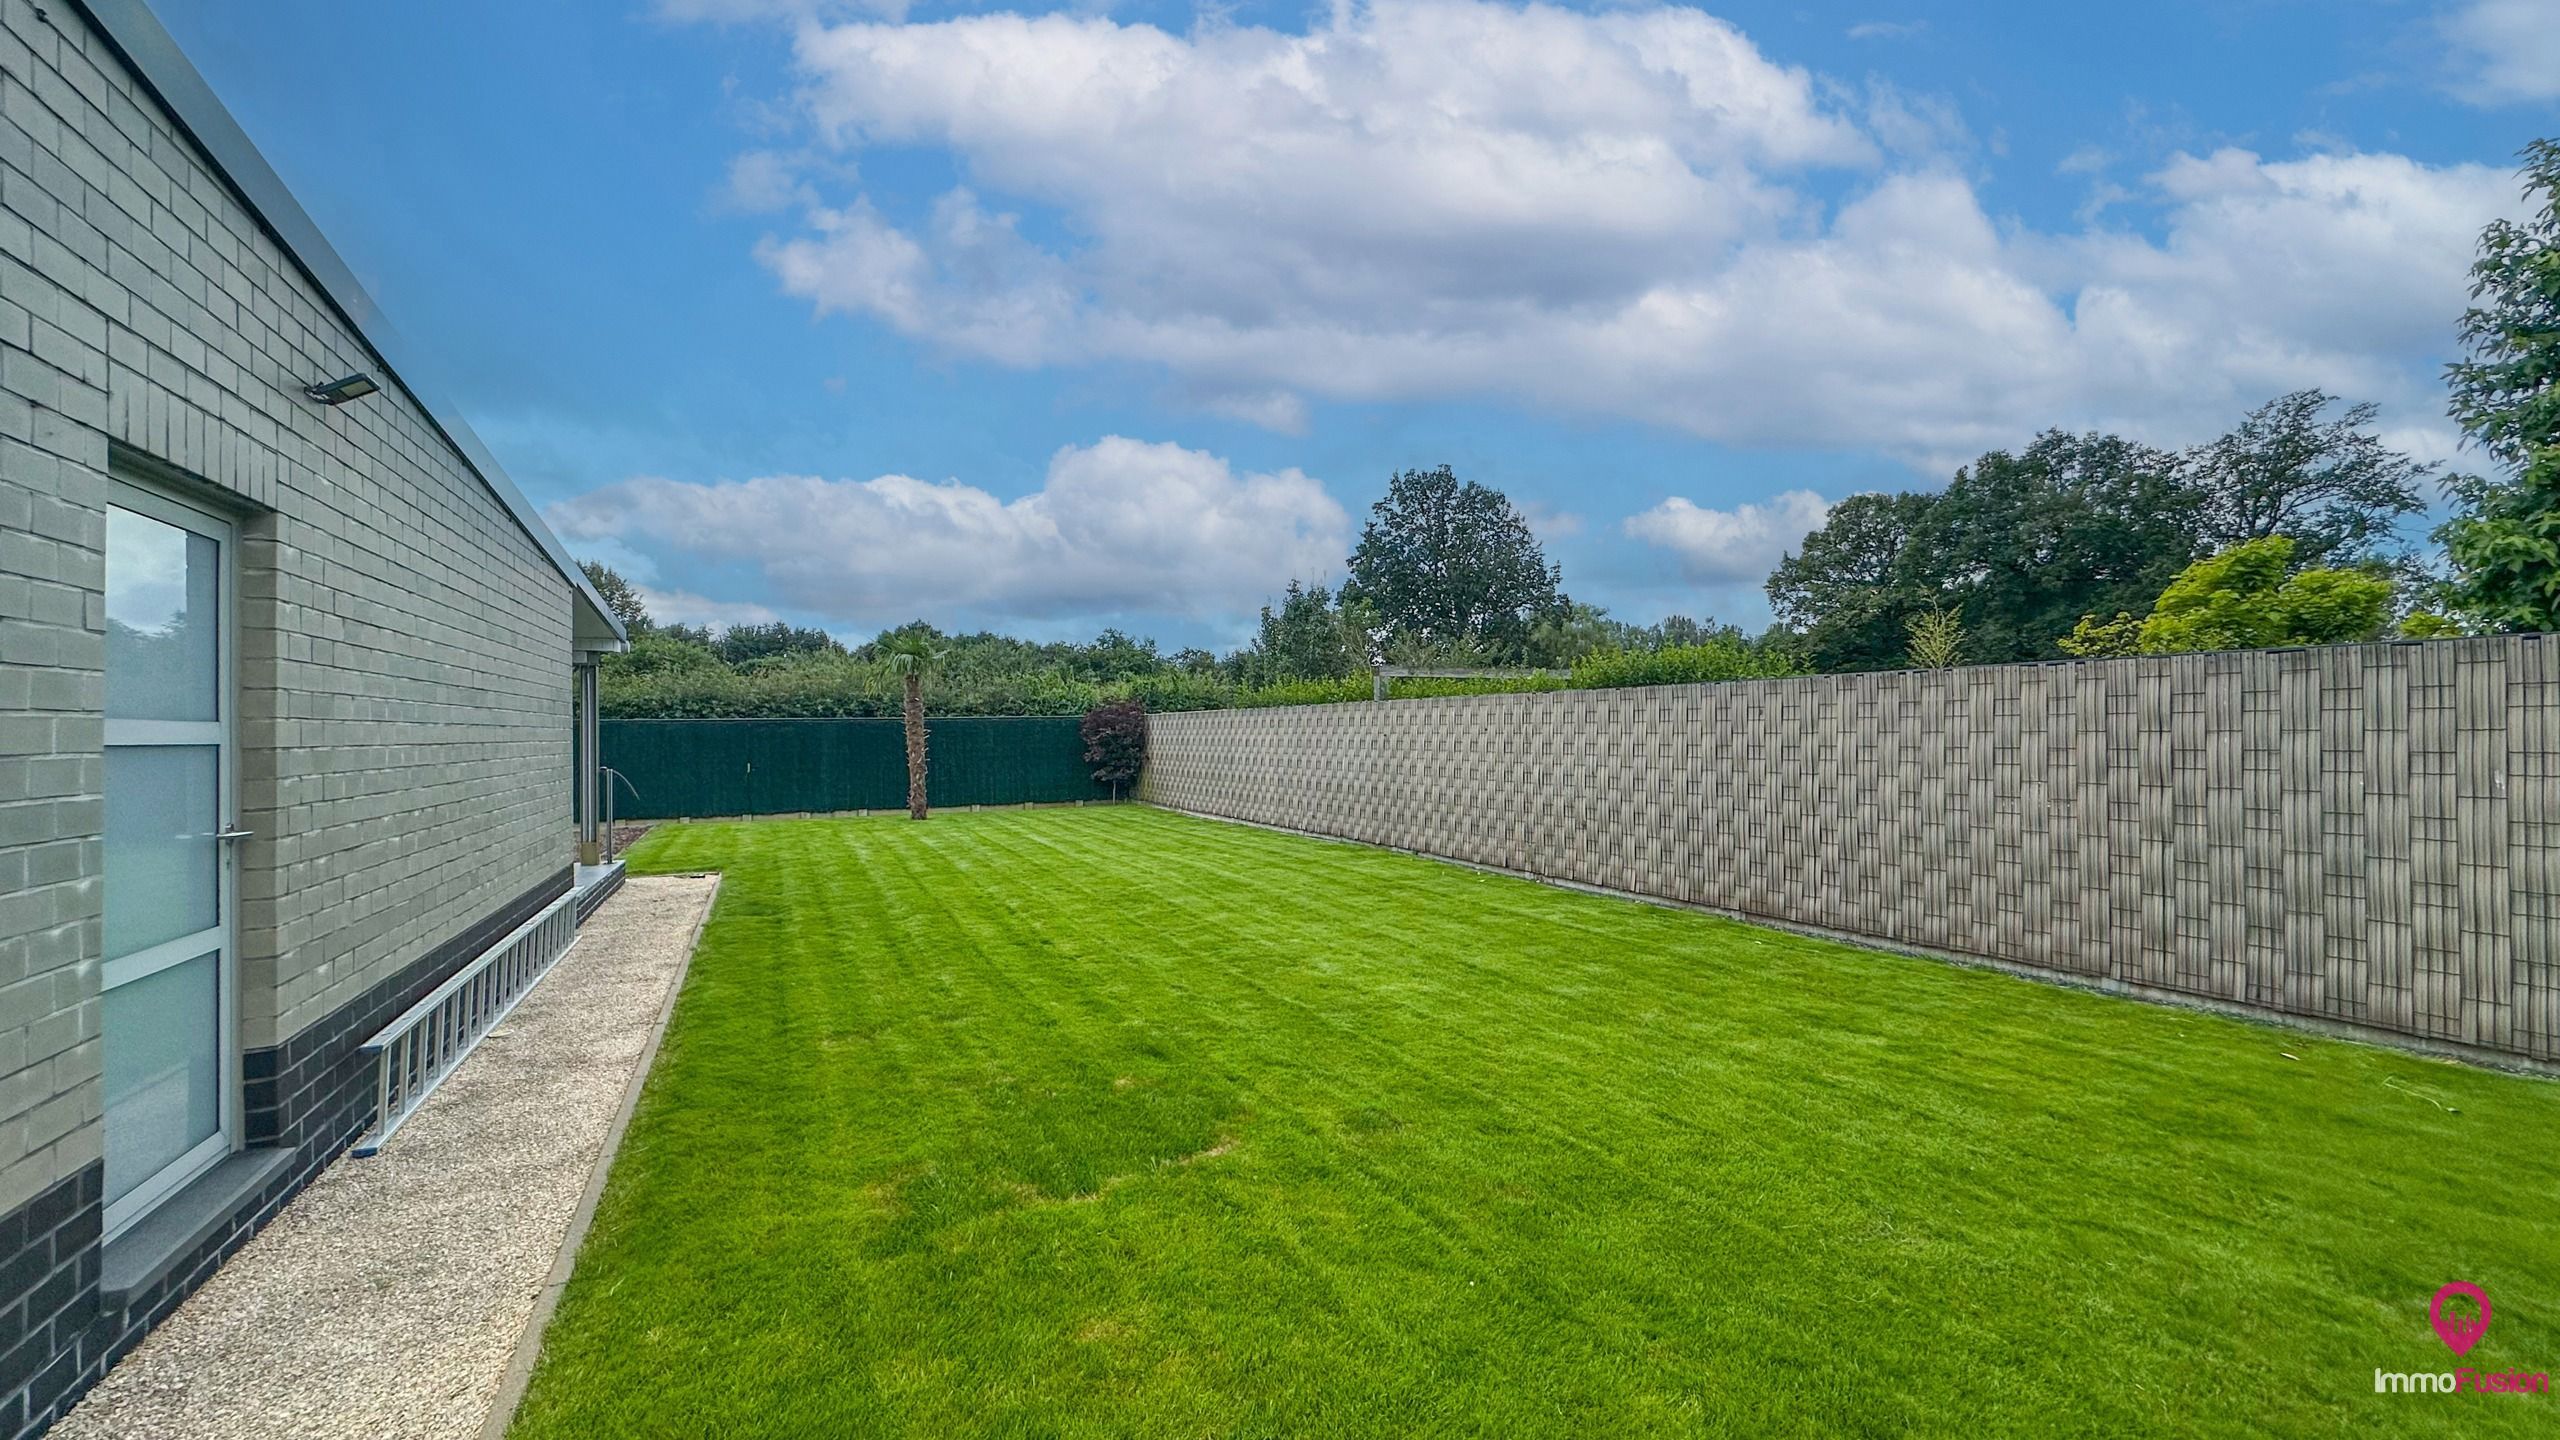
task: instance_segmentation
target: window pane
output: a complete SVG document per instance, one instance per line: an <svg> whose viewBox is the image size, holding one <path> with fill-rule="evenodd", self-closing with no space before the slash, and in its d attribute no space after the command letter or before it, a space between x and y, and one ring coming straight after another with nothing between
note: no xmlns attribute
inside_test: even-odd
<svg viewBox="0 0 2560 1440"><path fill-rule="evenodd" d="M217 924L218 841L214 839L218 748L210 746L113 747L105 751L104 924L105 958L114 959Z"/></svg>
<svg viewBox="0 0 2560 1440"><path fill-rule="evenodd" d="M138 513L109 507L106 555L106 713L109 718L208 721L218 719L219 547L216 541Z"/></svg>
<svg viewBox="0 0 2560 1440"><path fill-rule="evenodd" d="M218 955L209 953L104 992L102 1020L106 1199L111 1204L215 1133L218 1127Z"/></svg>

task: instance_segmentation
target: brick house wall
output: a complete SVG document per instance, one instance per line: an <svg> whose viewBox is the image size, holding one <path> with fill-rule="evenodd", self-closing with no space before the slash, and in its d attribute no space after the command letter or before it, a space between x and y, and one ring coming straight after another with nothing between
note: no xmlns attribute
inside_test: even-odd
<svg viewBox="0 0 2560 1440"><path fill-rule="evenodd" d="M0 0L0 1436L36 1430L364 1125L371 1108L353 1053L363 1037L568 883L574 590L544 547L179 122L81 4ZM256 833L239 855L239 1015L247 1145L291 1151L291 1159L148 1295L106 1289L99 1240L104 534L111 473L142 474L232 512L238 528L237 714L241 823ZM334 408L312 403L303 387L359 370L387 380L380 395Z"/></svg>

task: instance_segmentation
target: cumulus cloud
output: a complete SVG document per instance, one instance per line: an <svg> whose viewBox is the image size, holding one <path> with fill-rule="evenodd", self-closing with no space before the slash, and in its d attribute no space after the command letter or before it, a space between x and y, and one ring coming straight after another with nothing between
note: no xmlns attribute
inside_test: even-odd
<svg viewBox="0 0 2560 1440"><path fill-rule="evenodd" d="M1562 509L1552 504L1532 498L1522 498L1515 502L1523 518L1542 542L1551 543L1580 535L1585 530L1585 517L1580 513Z"/></svg>
<svg viewBox="0 0 2560 1440"><path fill-rule="evenodd" d="M2088 237L2043 260L2077 276L2075 327L2086 392L2094 396L2158 396L2202 413L2222 414L2280 390L2315 384L2359 398L2402 399L2414 377L2427 411L2440 404L2431 360L2449 341L2480 227L2516 200L2511 177L2487 166L2428 167L2401 156L2334 153L2275 163L2243 150L2225 149L2208 156L2181 156L2149 179L2173 208L2165 244L2119 234Z"/></svg>
<svg viewBox="0 0 2560 1440"><path fill-rule="evenodd" d="M1623 530L1631 537L1673 555L1685 577L1703 584L1759 583L1804 537L1824 524L1831 504L1809 489L1783 492L1763 502L1746 502L1729 509L1704 508L1683 497L1672 497L1623 521Z"/></svg>
<svg viewBox="0 0 2560 1440"><path fill-rule="evenodd" d="M770 624L782 618L778 612L766 606L752 602L719 600L688 591L633 586L652 621L664 624L678 624L724 630L733 626Z"/></svg>
<svg viewBox="0 0 2560 1440"><path fill-rule="evenodd" d="M893 473L864 481L788 475L708 483L637 477L552 505L546 517L573 546L632 545L704 565L742 566L759 572L781 605L859 626L894 623L923 612L993 623L1106 613L1201 619L1242 614L1293 579L1329 575L1346 552L1349 519L1320 483L1297 470L1239 474L1222 458L1205 452L1114 436L1056 452L1040 490L1009 501L958 480L929 482Z"/></svg>
<svg viewBox="0 0 2560 1440"><path fill-rule="evenodd" d="M1284 434L1299 435L1308 431L1309 417L1306 403L1301 396L1285 389L1259 392L1215 391L1200 397L1198 404L1207 410Z"/></svg>
<svg viewBox="0 0 2560 1440"><path fill-rule="evenodd" d="M1744 445L1877 446L1933 466L2049 424L2110 424L2159 440L2190 439L2280 389L2327 383L2411 416L2438 411L2433 370L2464 301L2463 270L2479 227L2516 199L2503 172L2350 152L2277 160L2238 150L2179 157L2132 190L2111 188L2075 232L2039 232L1993 215L1948 153L1968 143L1955 109L1933 97L1845 89L1768 58L1733 26L1685 6L1578 11L1476 0L1377 0L1335 7L1302 33L1208 22L1183 35L1094 15L973 15L920 24L804 23L795 29L800 111L815 147L846 158L878 145L947 151L968 179L918 215L890 215L861 194L808 205L758 252L784 288L822 311L866 317L948 353L1024 367L1133 362L1161 368L1192 404L1287 430L1305 424L1305 396L1365 401L1489 396L1557 411L1628 417ZM2122 231L2098 222L2139 206Z"/></svg>
<svg viewBox="0 0 2560 1440"><path fill-rule="evenodd" d="M2460 71L2455 93L2476 103L2507 103L2560 100L2560 18L2548 0L2467 0L2445 16L2441 24Z"/></svg>
<svg viewBox="0 0 2560 1440"><path fill-rule="evenodd" d="M764 213L782 211L797 205L815 205L817 194L800 178L799 167L791 157L771 150L750 150L733 157L718 195L722 207L744 213Z"/></svg>

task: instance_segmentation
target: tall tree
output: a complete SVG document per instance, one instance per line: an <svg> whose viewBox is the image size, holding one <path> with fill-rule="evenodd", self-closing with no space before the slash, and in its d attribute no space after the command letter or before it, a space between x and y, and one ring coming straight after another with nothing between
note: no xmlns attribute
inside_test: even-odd
<svg viewBox="0 0 2560 1440"><path fill-rule="evenodd" d="M911 819L921 821L928 818L927 787L927 731L922 693L925 676L943 660L945 652L916 628L881 636L873 645L883 663L902 680L904 733L908 782L908 805Z"/></svg>
<svg viewBox="0 0 2560 1440"><path fill-rule="evenodd" d="M783 620L760 624L731 625L721 632L713 647L724 661L732 665L742 665L776 656L840 652L842 648L823 629L795 626Z"/></svg>
<svg viewBox="0 0 2560 1440"><path fill-rule="evenodd" d="M1101 680L1112 680L1134 675L1151 674L1163 669L1165 663L1153 639L1133 637L1115 627L1103 629L1089 644L1072 647L1068 662L1074 673Z"/></svg>
<svg viewBox="0 0 2560 1440"><path fill-rule="evenodd" d="M650 616L638 591L614 569L597 561L588 560L579 562L581 569L611 612L634 638L648 633L654 628Z"/></svg>
<svg viewBox="0 0 2560 1440"><path fill-rule="evenodd" d="M1909 618L1925 612L1935 600L1926 566L1909 553L1914 532L1939 497L1918 493L1868 493L1850 496L1833 507L1824 526L1806 537L1800 548L1783 559L1765 586L1777 619L1802 634L1801 646L1814 669L1830 671L1884 668L1896 664L1906 645Z"/></svg>
<svg viewBox="0 0 2560 1440"><path fill-rule="evenodd" d="M1501 492L1459 478L1445 465L1429 471L1408 470L1392 479L1386 496L1377 502L1350 561L1345 599L1370 606L1391 643L1402 649L1479 651L1499 661L1518 661L1536 620L1563 607L1560 570L1549 565L1525 518Z"/></svg>
<svg viewBox="0 0 2560 1440"><path fill-rule="evenodd" d="M1800 630L1805 658L1823 671L1887 668L1906 662L1912 621L1938 610L1962 610L1966 659L1985 664L2058 657L2056 641L2085 612L2146 608L2168 580L2200 552L2195 505L2168 455L2116 436L2046 432L2021 452L1993 451L1961 470L1939 494L1862 495L1847 499L1773 574L1767 590L1779 619Z"/></svg>
<svg viewBox="0 0 2560 1440"><path fill-rule="evenodd" d="M1920 524L1913 551L1928 562L1930 582L1949 608L1960 607L1965 618L1967 657L1978 664L2060 658L2056 641L2084 613L2142 606L2202 550L2192 498L2179 481L2171 455L2112 435L2048 431L2018 454L1993 451L1959 473Z"/></svg>
<svg viewBox="0 0 2560 1440"><path fill-rule="evenodd" d="M2465 358L2447 367L2453 416L2474 443L2507 472L2504 476L2451 478L2446 485L2460 509L2437 531L2454 573L2446 594L2453 607L2484 628L2508 631L2560 630L2560 140L2542 138L2524 148L2522 173L2532 214L2521 222L2499 220L2485 229L2472 273L2474 303L2459 323Z"/></svg>
<svg viewBox="0 0 2560 1440"><path fill-rule="evenodd" d="M1738 639L1744 638L1738 627L1717 624L1711 617L1703 622L1683 614L1676 613L1668 615L1651 629L1650 642L1645 648L1653 649L1694 646L1720 635Z"/></svg>
<svg viewBox="0 0 2560 1440"><path fill-rule="evenodd" d="M1260 627L1242 666L1249 684L1260 685L1291 681L1345 678L1367 667L1364 638L1357 633L1357 619L1346 615L1327 586L1290 581L1277 610L1266 604L1260 611Z"/></svg>
<svg viewBox="0 0 2560 1440"><path fill-rule="evenodd" d="M2322 418L2337 399L2316 388L2282 395L2252 412L2225 436L2185 452L2180 461L2183 482L2195 493L2201 541L2217 549L2280 534L2294 541L2296 564L2313 567L2371 559L2389 547L2396 522L2423 509L2418 484L2432 476L2432 468L2388 446L2370 429L2379 411L2371 402L2349 406L2335 420Z"/></svg>
<svg viewBox="0 0 2560 1440"><path fill-rule="evenodd" d="M1575 602L1551 612L1534 623L1523 658L1531 665L1553 668L1569 668L1585 656L1602 650L1628 650L1660 648L1645 642L1651 638L1643 628L1610 619L1604 607Z"/></svg>

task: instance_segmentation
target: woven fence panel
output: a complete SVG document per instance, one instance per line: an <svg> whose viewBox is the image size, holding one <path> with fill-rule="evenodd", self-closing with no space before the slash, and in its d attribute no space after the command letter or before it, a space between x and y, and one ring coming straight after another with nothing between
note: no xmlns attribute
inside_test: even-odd
<svg viewBox="0 0 2560 1440"><path fill-rule="evenodd" d="M1178 809L1281 826L1921 947L2548 1060L2560 1059L2560 636L2523 637L1476 697L1153 716L1145 798Z"/></svg>
<svg viewBox="0 0 2560 1440"><path fill-rule="evenodd" d="M900 719L855 718L751 720L607 720L600 722L602 759L630 782L617 796L617 814L637 819L780 814L903 808L906 802L904 730ZM928 801L935 806L1002 805L1108 799L1110 791L1092 781L1075 717L936 717L928 723Z"/></svg>

